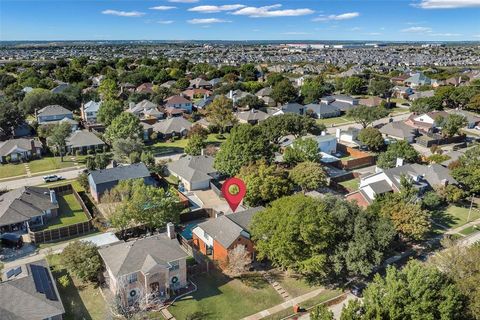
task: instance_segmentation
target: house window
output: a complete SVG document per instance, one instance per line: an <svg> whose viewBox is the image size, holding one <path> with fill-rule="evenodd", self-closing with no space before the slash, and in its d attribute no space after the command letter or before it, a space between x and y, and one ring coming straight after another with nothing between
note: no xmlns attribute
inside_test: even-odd
<svg viewBox="0 0 480 320"><path fill-rule="evenodd" d="M127 277L128 283L133 283L137 281L137 273L131 273L133 274L129 274Z"/></svg>

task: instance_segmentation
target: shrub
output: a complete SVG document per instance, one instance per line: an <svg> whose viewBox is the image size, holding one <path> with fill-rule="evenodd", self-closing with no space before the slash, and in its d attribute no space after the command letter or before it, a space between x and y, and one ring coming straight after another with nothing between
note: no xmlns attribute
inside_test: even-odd
<svg viewBox="0 0 480 320"><path fill-rule="evenodd" d="M64 288L68 287L70 284L70 280L68 276L69 275L64 275L60 277L58 278L60 279L58 279L61 286Z"/></svg>
<svg viewBox="0 0 480 320"><path fill-rule="evenodd" d="M81 150L76 150L75 155L76 153L76 157L77 156L83 155L82 154Z"/></svg>
<svg viewBox="0 0 480 320"><path fill-rule="evenodd" d="M437 209L438 208L444 204L444 198L438 194L434 191L430 191L426 193L425 194L422 200L422 204L424 208L431 210Z"/></svg>
<svg viewBox="0 0 480 320"><path fill-rule="evenodd" d="M94 154L94 150L92 149L88 149L87 152L88 155L93 155Z"/></svg>

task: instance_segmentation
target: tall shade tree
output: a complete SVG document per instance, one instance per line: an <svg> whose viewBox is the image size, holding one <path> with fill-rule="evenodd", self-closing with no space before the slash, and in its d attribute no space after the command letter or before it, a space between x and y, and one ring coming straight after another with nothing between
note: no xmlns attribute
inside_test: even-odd
<svg viewBox="0 0 480 320"><path fill-rule="evenodd" d="M116 82L112 79L106 79L101 82L101 83L98 90L102 98L102 100L113 100L116 98L117 92L117 87Z"/></svg>
<svg viewBox="0 0 480 320"><path fill-rule="evenodd" d="M304 275L311 280L325 282L339 282L353 275L368 275L372 272L373 268L381 263L384 253L389 247L395 233L389 221L377 215L369 215L355 204L333 196L328 196L320 200L300 194L284 197L272 202L270 206L255 215L252 224L252 233L259 259L267 258L276 266L294 270Z"/></svg>
<svg viewBox="0 0 480 320"><path fill-rule="evenodd" d="M329 84L325 83L323 77L319 77L314 78L305 80L305 81L301 88L301 95L303 99L303 103L307 104L316 102L322 97L333 92L333 86Z"/></svg>
<svg viewBox="0 0 480 320"><path fill-rule="evenodd" d="M284 161L290 164L294 164L307 161L314 162L319 162L321 157L319 150L317 141L312 138L297 138L292 144L292 145L286 148L283 155Z"/></svg>
<svg viewBox="0 0 480 320"><path fill-rule="evenodd" d="M97 280L102 268L102 261L95 244L88 241L75 241L69 243L64 249L61 255L61 259L67 270L70 274L74 275L83 281L89 281L93 282Z"/></svg>
<svg viewBox="0 0 480 320"><path fill-rule="evenodd" d="M248 124L242 124L237 126L236 126L231 130L230 134L226 140L222 145L220 150L215 157L214 166L216 169L223 173L233 176L237 174L242 166L248 165L250 163L263 158L267 160L267 161L271 159L273 154L268 140L258 126L252 126Z"/></svg>
<svg viewBox="0 0 480 320"><path fill-rule="evenodd" d="M371 80L368 86L368 90L369 94L377 96L382 96L384 97L389 96L390 91L392 87L393 86L391 82L385 79L375 79Z"/></svg>
<svg viewBox="0 0 480 320"><path fill-rule="evenodd" d="M70 136L71 132L71 128L70 124L66 123L61 123L54 126L51 131L49 136L47 138L47 144L51 147L58 153L60 157L63 163L63 158L66 146L66 139Z"/></svg>
<svg viewBox="0 0 480 320"><path fill-rule="evenodd" d="M368 127L363 129L359 132L359 133L358 137L359 141L363 143L365 145L370 149L376 151L380 150L385 144L385 142L380 131L377 129L372 127Z"/></svg>
<svg viewBox="0 0 480 320"><path fill-rule="evenodd" d="M298 137L308 134L306 133L318 134L327 129L323 124L317 124L314 119L296 114L284 114L279 116L270 117L260 123L260 127L271 143L278 143L279 139L287 135L295 135L293 136Z"/></svg>
<svg viewBox="0 0 480 320"><path fill-rule="evenodd" d="M241 168L238 177L242 179L246 184L247 190L244 200L247 205L254 206L264 205L283 196L290 194L292 192L293 186L289 179L286 171L273 165L268 165L263 159Z"/></svg>
<svg viewBox="0 0 480 320"><path fill-rule="evenodd" d="M125 139L129 138L135 140L143 138L143 128L139 120L136 116L131 113L124 112L113 120L111 124L107 129L104 136L109 143L113 143L116 139Z"/></svg>
<svg viewBox="0 0 480 320"><path fill-rule="evenodd" d="M351 118L356 122L360 124L364 129L370 125L375 121L382 118L387 116L388 112L385 108L381 107L370 107L361 105L347 111L347 116Z"/></svg>
<svg viewBox="0 0 480 320"><path fill-rule="evenodd" d="M307 191L316 190L322 187L327 185L327 176L321 165L318 163L308 161L297 164L290 172L289 176L292 181L297 185L301 187L304 192Z"/></svg>
<svg viewBox="0 0 480 320"><path fill-rule="evenodd" d="M219 128L221 132L225 132L227 127L231 126L237 122L237 120L234 115L232 111L232 101L224 96L220 96L215 99L212 103L208 105L206 109L207 115L207 120Z"/></svg>
<svg viewBox="0 0 480 320"><path fill-rule="evenodd" d="M409 163L415 163L419 161L420 156L418 152L406 141L402 140L392 144L388 145L387 151L380 154L377 161L377 166L384 169L391 168L395 167L396 163L396 159L399 158L403 159Z"/></svg>
<svg viewBox="0 0 480 320"><path fill-rule="evenodd" d="M460 129L464 128L467 124L467 120L465 116L461 114L449 114L445 119L443 122L442 129L442 134L448 137L452 137L460 133Z"/></svg>
<svg viewBox="0 0 480 320"><path fill-rule="evenodd" d="M434 267L427 267L420 262L410 261L402 271L390 266L384 278L377 274L372 282L365 288L362 307L359 313L363 316L359 319L435 319L464 320L466 311L464 298L456 286L443 274Z"/></svg>
<svg viewBox="0 0 480 320"><path fill-rule="evenodd" d="M104 100L101 104L97 114L97 117L98 121L107 127L111 124L113 120L123 112L123 107L121 101L111 99L109 100Z"/></svg>
<svg viewBox="0 0 480 320"><path fill-rule="evenodd" d="M329 310L327 306L325 304L321 304L317 306L310 312L310 319L313 320L334 320L334 316L333 312Z"/></svg>
<svg viewBox="0 0 480 320"><path fill-rule="evenodd" d="M278 103L282 104L294 101L298 98L298 94L296 89L288 79L284 79L274 85L273 85L271 97Z"/></svg>
<svg viewBox="0 0 480 320"><path fill-rule="evenodd" d="M362 94L364 91L365 85L366 85L364 80L358 77L348 77L343 83L343 90L348 94L354 95L358 94Z"/></svg>
<svg viewBox="0 0 480 320"><path fill-rule="evenodd" d="M480 146L476 146L471 149L467 150L464 155L460 157L458 162L452 171L453 177L461 184L462 188L472 196L480 194Z"/></svg>
<svg viewBox="0 0 480 320"><path fill-rule="evenodd" d="M205 146L206 142L206 138L203 136L199 134L195 134L191 135L190 133L189 138L187 144L184 150L185 153L189 155L196 156L200 155L202 151L202 150Z"/></svg>
<svg viewBox="0 0 480 320"><path fill-rule="evenodd" d="M120 138L113 141L112 147L114 155L114 159L118 162L122 163L129 162L131 153L135 153L139 155L142 153L142 149L144 145L143 142L138 139L134 139L130 138L123 139L125 138Z"/></svg>
<svg viewBox="0 0 480 320"><path fill-rule="evenodd" d="M22 112L16 107L12 104L4 100L0 101L0 137L9 138L13 136L15 128L24 123L25 118Z"/></svg>

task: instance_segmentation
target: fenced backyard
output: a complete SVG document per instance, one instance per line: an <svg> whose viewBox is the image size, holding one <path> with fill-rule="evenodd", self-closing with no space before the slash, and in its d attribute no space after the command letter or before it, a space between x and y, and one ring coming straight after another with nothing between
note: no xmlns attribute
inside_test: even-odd
<svg viewBox="0 0 480 320"><path fill-rule="evenodd" d="M50 220L42 227L29 230L29 235L32 243L38 244L52 241L56 241L83 235L95 230L93 223L93 217L91 212L77 191L73 188L71 184L50 188L55 191L59 205L58 215Z"/></svg>

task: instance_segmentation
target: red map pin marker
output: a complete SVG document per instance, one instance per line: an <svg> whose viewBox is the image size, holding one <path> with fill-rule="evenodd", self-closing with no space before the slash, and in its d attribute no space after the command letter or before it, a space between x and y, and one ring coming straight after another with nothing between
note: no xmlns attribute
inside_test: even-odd
<svg viewBox="0 0 480 320"><path fill-rule="evenodd" d="M224 182L221 190L224 198L225 198L231 209L233 213L234 212L243 199L246 193L246 187L244 182L241 179L233 177L228 179Z"/></svg>

